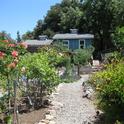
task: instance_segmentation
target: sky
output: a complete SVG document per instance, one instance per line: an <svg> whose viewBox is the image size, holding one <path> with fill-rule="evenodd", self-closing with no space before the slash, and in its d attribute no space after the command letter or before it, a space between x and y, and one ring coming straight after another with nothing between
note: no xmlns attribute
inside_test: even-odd
<svg viewBox="0 0 124 124"><path fill-rule="evenodd" d="M20 33L20 35L24 34L27 31L32 31L36 24L36 23L39 19L43 19L45 15L46 15L48 10L49 10L51 6L61 2L61 0L0 0L0 31L6 31L6 32L11 34L11 37L15 39L17 35L17 31L21 32Z"/></svg>

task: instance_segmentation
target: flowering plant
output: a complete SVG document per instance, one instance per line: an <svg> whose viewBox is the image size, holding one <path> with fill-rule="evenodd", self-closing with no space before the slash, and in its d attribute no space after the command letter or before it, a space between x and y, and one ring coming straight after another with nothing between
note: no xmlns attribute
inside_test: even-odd
<svg viewBox="0 0 124 124"><path fill-rule="evenodd" d="M11 71L15 69L18 64L20 57L20 55L23 55L26 51L26 46L27 48L26 44L22 43L17 44L11 41L5 40L0 40L0 73L5 76L7 76Z"/></svg>
<svg viewBox="0 0 124 124"><path fill-rule="evenodd" d="M17 69L19 62L19 61L21 57L21 55L25 54L26 50L26 46L27 47L24 43L21 43L17 44L12 41L5 40L1 40L0 38L0 76L4 77L5 78L7 82L6 85L6 89L4 90L6 90L8 95L7 96L7 101L8 101L7 103L8 107L6 106L7 111L9 111L9 115L11 115L10 112L11 105L10 101L11 97L11 92L14 96L14 119L13 119L15 122L16 118L15 120L16 110L16 87L17 77L18 79L17 75L19 72L18 67ZM13 84L13 88L12 90L12 86Z"/></svg>

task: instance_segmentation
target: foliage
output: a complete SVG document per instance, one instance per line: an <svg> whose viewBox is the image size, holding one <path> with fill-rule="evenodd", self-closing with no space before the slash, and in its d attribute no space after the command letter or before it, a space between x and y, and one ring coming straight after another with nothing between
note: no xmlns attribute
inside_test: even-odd
<svg viewBox="0 0 124 124"><path fill-rule="evenodd" d="M115 46L119 49L124 49L124 27L117 27L114 35L113 36Z"/></svg>
<svg viewBox="0 0 124 124"><path fill-rule="evenodd" d="M0 33L0 40L6 40L13 41L12 37L11 39L10 33L9 35L7 32L3 31L1 32Z"/></svg>
<svg viewBox="0 0 124 124"><path fill-rule="evenodd" d="M21 42L21 39L19 31L17 31L17 40L16 38L18 44L19 43Z"/></svg>
<svg viewBox="0 0 124 124"><path fill-rule="evenodd" d="M54 35L54 33L51 29L47 28L44 32L43 30L43 34L49 36L47 37L52 38Z"/></svg>
<svg viewBox="0 0 124 124"><path fill-rule="evenodd" d="M122 58L122 56L120 52L115 51L115 52L110 53L106 53L104 56L104 60L103 63L106 64L110 64L114 62L116 63L120 61Z"/></svg>
<svg viewBox="0 0 124 124"><path fill-rule="evenodd" d="M48 57L49 64L55 67L60 66L62 66L62 62L63 63L65 58L66 58L64 51L65 49L64 48L59 46L59 44L53 44L55 45L46 46L39 49L39 52L47 55Z"/></svg>
<svg viewBox="0 0 124 124"><path fill-rule="evenodd" d="M93 48L89 48L91 49L79 49L74 51L74 54L72 58L73 60L73 62L76 66L77 64L78 70L78 76L80 76L80 69L81 65L89 64L87 63L91 60L92 52L94 51Z"/></svg>
<svg viewBox="0 0 124 124"><path fill-rule="evenodd" d="M81 20L80 22L81 16L82 18L82 13L79 1L77 0L64 0L59 4L57 4L51 7L49 11L48 10L47 14L43 20L38 20L38 21L33 31L32 32L34 39L38 39L38 36L43 34L47 34L50 38L54 35L53 34L60 32L68 32L70 28L76 28L83 29L82 25L84 26L86 25L82 24L80 25L79 23L83 21ZM28 33L24 34L24 36L28 35L26 34ZM71 22L73 23L70 23Z"/></svg>
<svg viewBox="0 0 124 124"><path fill-rule="evenodd" d="M6 89L6 82L7 82L5 78L5 77L0 74L0 89L2 90Z"/></svg>
<svg viewBox="0 0 124 124"><path fill-rule="evenodd" d="M35 108L36 107L41 107L43 104L42 100L44 96L51 93L56 85L58 85L61 81L56 70L57 66L63 61L63 54L59 53L55 47L52 48L48 46L45 47L40 50L39 53L29 54L31 53L26 53L26 49L25 51L26 46L24 43L20 43L16 44L13 42L6 40L0 40L0 82L1 89L3 92L3 97L0 98L0 111L3 112L9 112L9 116L11 114L10 109L14 103L14 115L16 114L17 115L15 110L17 107L16 99L18 98L18 100L23 102L24 101L20 98L23 96L27 97L28 102L24 104L26 104L26 106Z"/></svg>
<svg viewBox="0 0 124 124"><path fill-rule="evenodd" d="M5 40L0 40L0 68L1 66L0 70L0 74L5 75L3 76L8 76L6 75L10 74L10 72L14 70L14 69L18 63L19 59L19 56L25 53L26 52L24 48L26 47L25 44L22 43L18 44L12 43L11 41Z"/></svg>
<svg viewBox="0 0 124 124"><path fill-rule="evenodd" d="M38 39L40 34L41 36L43 32L46 28L46 26L44 22L45 21L39 20L38 19L36 27L34 29L33 33L30 34L33 34L33 38L36 39Z"/></svg>
<svg viewBox="0 0 124 124"><path fill-rule="evenodd" d="M0 97L0 113L6 112L6 110L8 106L7 102L8 104L8 97L6 93L5 95L2 96L4 97Z"/></svg>
<svg viewBox="0 0 124 124"><path fill-rule="evenodd" d="M65 73L62 75L60 75L62 81L65 82L73 82L73 79L76 77L72 77L72 67L73 69L72 65L73 65L71 58L71 53L72 55L71 51L69 51L65 46L64 48L63 44L59 43L55 44L57 43L52 44L54 45L42 47L39 51L41 52L39 53L47 54L48 56L49 62L50 62L49 64L55 67L58 71L59 74L59 68L65 67Z"/></svg>
<svg viewBox="0 0 124 124"><path fill-rule="evenodd" d="M68 32L71 30L69 29L75 28L79 28L80 26L79 27L80 21L83 15L81 14L83 14L79 7L75 7L69 6L71 7L66 8L65 7L66 11L62 11L61 14L61 19L60 26L62 27L61 31L62 29L64 32Z"/></svg>
<svg viewBox="0 0 124 124"><path fill-rule="evenodd" d="M5 86L1 88L1 89L5 87L6 94L2 92L3 93L3 97L0 98L0 111L3 112L8 112L9 117L12 114L10 113L11 103L10 101L12 98L14 94L14 114L15 118L12 120L15 121L16 115L17 115L15 109L16 111L16 85L14 85L17 79L18 70L17 69L21 55L22 55L26 52L25 47L26 49L26 45L23 43L16 44L13 42L8 40L4 40L4 37L1 37L0 40L0 76L1 74L0 80L2 81L1 85L5 82L6 85L2 85ZM7 120L9 121L11 119ZM8 123L10 122L6 122Z"/></svg>
<svg viewBox="0 0 124 124"><path fill-rule="evenodd" d="M52 37L55 33L68 33L70 28L75 28L79 29L79 33L93 33L95 37L94 44L96 51L100 51L112 48L114 47L114 45L112 41L112 33L114 33L116 28L124 25L124 16L123 18L124 12L124 0L101 0L103 1L97 0L86 0L82 1L76 0L62 0L62 2L51 7L47 14L43 20L39 20L36 25L32 33L33 38L37 39L39 35L46 34L50 36L48 37ZM29 34L24 34L27 35Z"/></svg>
<svg viewBox="0 0 124 124"><path fill-rule="evenodd" d="M76 64L85 65L90 59L92 55L93 50L91 49L77 49L79 50L75 50L74 59L74 64Z"/></svg>
<svg viewBox="0 0 124 124"><path fill-rule="evenodd" d="M124 71L123 60L122 62L116 63L114 63L114 62L106 67L106 70L99 72L92 76L90 82L94 85L96 89L99 102L98 105L105 113L106 115L106 121L113 121L111 123L115 122L116 120L123 121L124 117L124 87ZM109 122L105 122L107 123Z"/></svg>
<svg viewBox="0 0 124 124"><path fill-rule="evenodd" d="M111 1L109 0L102 0L104 1L96 0L86 0L84 4L86 6L85 15L86 13L86 18L89 24L88 25L93 34L95 34L95 39L96 43L95 44L96 50L102 50L110 48L112 46L110 38L110 34L113 27L112 25L113 25L112 21L113 17L113 14L110 7L111 3Z"/></svg>
<svg viewBox="0 0 124 124"><path fill-rule="evenodd" d="M26 33L22 35L22 40L30 40L28 39L32 40L34 38L33 33L34 32L28 31Z"/></svg>
<svg viewBox="0 0 124 124"><path fill-rule="evenodd" d="M40 84L38 85L42 85L45 89L45 90L50 91L52 90L54 86L55 86L59 83L59 79L56 73L56 71L54 67L50 63L48 54L40 53L35 53L33 54L27 54L21 58L21 61L19 66L20 70L23 68L25 68L25 70L24 74L22 72L22 76L23 75L25 75L28 79L34 80L34 79L38 80Z"/></svg>
<svg viewBox="0 0 124 124"><path fill-rule="evenodd" d="M61 11L61 7L60 4L56 4L56 5L51 7L51 8L48 12L46 17L45 17L44 21L46 25L46 28L48 28L52 30L54 32L59 32L61 30L60 26L59 22L60 24L60 20L61 14L60 15Z"/></svg>

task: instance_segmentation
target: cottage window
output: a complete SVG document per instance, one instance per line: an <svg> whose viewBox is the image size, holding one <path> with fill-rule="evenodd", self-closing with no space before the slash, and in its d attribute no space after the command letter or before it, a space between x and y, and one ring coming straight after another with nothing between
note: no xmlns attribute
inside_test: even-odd
<svg viewBox="0 0 124 124"><path fill-rule="evenodd" d="M69 48L69 41L67 40L63 40L63 45L68 48Z"/></svg>
<svg viewBox="0 0 124 124"><path fill-rule="evenodd" d="M84 40L80 40L80 48L83 49L84 47L85 40L84 42Z"/></svg>

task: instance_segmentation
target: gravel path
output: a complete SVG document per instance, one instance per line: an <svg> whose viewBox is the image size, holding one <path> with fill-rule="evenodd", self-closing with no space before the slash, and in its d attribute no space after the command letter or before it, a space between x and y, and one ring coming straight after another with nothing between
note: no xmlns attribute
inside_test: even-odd
<svg viewBox="0 0 124 124"><path fill-rule="evenodd" d="M82 90L82 82L87 80L88 79L88 75L84 75L80 80L74 83L64 84L60 84L57 89L57 93L54 93L52 96L52 103L53 105L51 109L51 115L54 116L54 122L57 124L93 124L94 118L95 120L94 116L96 115L96 111L95 107L92 102L92 101L86 98L82 98L83 93Z"/></svg>

